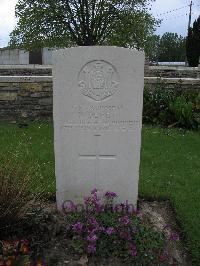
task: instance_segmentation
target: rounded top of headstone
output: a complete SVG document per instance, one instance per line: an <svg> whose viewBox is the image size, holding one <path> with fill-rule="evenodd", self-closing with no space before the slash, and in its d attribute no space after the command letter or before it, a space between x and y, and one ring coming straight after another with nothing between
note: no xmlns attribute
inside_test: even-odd
<svg viewBox="0 0 200 266"><path fill-rule="evenodd" d="M144 57L145 55L143 51L138 51L137 49L131 48L127 48L115 46L77 46L68 48L60 49L53 51L53 55L56 54L60 53L62 54L66 54L70 55L70 54L75 52L78 51L82 51L82 53L85 53L87 51L99 51L101 54L104 50L105 51L124 53L128 53L131 55L136 54L134 55L139 55Z"/></svg>

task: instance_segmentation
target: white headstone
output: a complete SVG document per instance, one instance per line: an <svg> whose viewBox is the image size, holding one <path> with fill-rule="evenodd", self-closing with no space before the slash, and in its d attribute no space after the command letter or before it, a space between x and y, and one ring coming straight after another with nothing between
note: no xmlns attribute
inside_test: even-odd
<svg viewBox="0 0 200 266"><path fill-rule="evenodd" d="M127 201L135 205L137 201L140 157L142 117L142 111L144 76L144 54L139 51L115 47L97 47L80 47L65 49L54 52L53 58L54 62L53 70L54 126L54 135L56 170L57 200L58 207L61 208L64 201L71 200L77 203L82 202L83 196L88 195L92 188L97 188L104 192L109 191L113 191L117 193L119 202Z"/></svg>

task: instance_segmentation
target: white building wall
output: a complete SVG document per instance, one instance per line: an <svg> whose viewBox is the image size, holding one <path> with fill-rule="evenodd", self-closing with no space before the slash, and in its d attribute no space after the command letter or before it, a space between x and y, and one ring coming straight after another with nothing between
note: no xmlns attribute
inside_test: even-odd
<svg viewBox="0 0 200 266"><path fill-rule="evenodd" d="M19 60L19 51L18 49L14 49L12 50L8 50L7 52L7 56L5 61L7 61L4 63L10 64L11 62L15 62L13 63L18 64Z"/></svg>
<svg viewBox="0 0 200 266"><path fill-rule="evenodd" d="M42 61L44 65L52 65L52 54L53 50L56 50L52 48L43 48L42 56L42 60L44 61Z"/></svg>
<svg viewBox="0 0 200 266"><path fill-rule="evenodd" d="M29 52L25 50L21 49L15 49L3 48L1 49L0 50L0 65L28 65L29 63ZM43 48L42 51L42 61L43 65L52 65L52 51L56 49L48 48Z"/></svg>
<svg viewBox="0 0 200 266"><path fill-rule="evenodd" d="M28 52L24 50L19 50L19 64L27 64L25 65L29 64L29 52Z"/></svg>
<svg viewBox="0 0 200 266"><path fill-rule="evenodd" d="M10 65L29 64L29 52L26 51L21 49L10 49L2 48L4 49L0 49L0 64L6 65Z"/></svg>
<svg viewBox="0 0 200 266"><path fill-rule="evenodd" d="M10 64L11 62L16 63L17 63L17 56L18 58L17 52L16 50L12 50L12 53L11 51L7 49L6 50L2 49L4 50L0 50L0 63L3 64Z"/></svg>

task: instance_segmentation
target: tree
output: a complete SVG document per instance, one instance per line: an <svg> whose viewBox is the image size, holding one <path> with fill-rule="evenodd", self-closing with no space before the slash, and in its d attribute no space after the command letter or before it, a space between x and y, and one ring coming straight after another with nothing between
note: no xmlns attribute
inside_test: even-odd
<svg viewBox="0 0 200 266"><path fill-rule="evenodd" d="M16 27L10 36L11 38L10 44L13 45L23 46L24 48L31 49L47 46L48 47L65 47L75 45L98 45L106 44L117 45L127 47L132 47L143 48L147 37L153 32L158 22L147 12L146 5L155 0L19 0L16 6L15 12L18 22Z"/></svg>
<svg viewBox="0 0 200 266"><path fill-rule="evenodd" d="M158 60L162 62L176 62L185 61L186 52L185 49L185 45L186 39L180 35L179 37L177 33L173 33L168 32L164 33L160 40L159 49Z"/></svg>
<svg viewBox="0 0 200 266"><path fill-rule="evenodd" d="M189 65L189 66L194 67L198 66L200 54L200 15L198 19L194 21L193 25L194 26L189 28L188 34L186 42L186 50L187 58Z"/></svg>
<svg viewBox="0 0 200 266"><path fill-rule="evenodd" d="M160 37L159 35L150 35L149 37L148 35L145 45L145 53L147 57L148 57L151 62L156 61L157 63L159 54Z"/></svg>

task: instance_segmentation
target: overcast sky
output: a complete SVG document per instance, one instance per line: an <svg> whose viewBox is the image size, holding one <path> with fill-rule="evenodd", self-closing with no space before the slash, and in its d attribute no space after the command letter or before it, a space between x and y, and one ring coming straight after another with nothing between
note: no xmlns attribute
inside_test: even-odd
<svg viewBox="0 0 200 266"><path fill-rule="evenodd" d="M156 34L162 34L167 31L171 32L175 32L184 36L186 36L187 33L188 17L190 0L157 0L153 3L151 11L155 17L158 15L158 18L163 19L161 26L157 29ZM15 26L16 22L14 12L15 6L18 0L0 0L0 47L6 47L9 40L9 34ZM200 0L194 0L193 2L192 23L200 14ZM175 9L179 9L180 10L171 11Z"/></svg>

